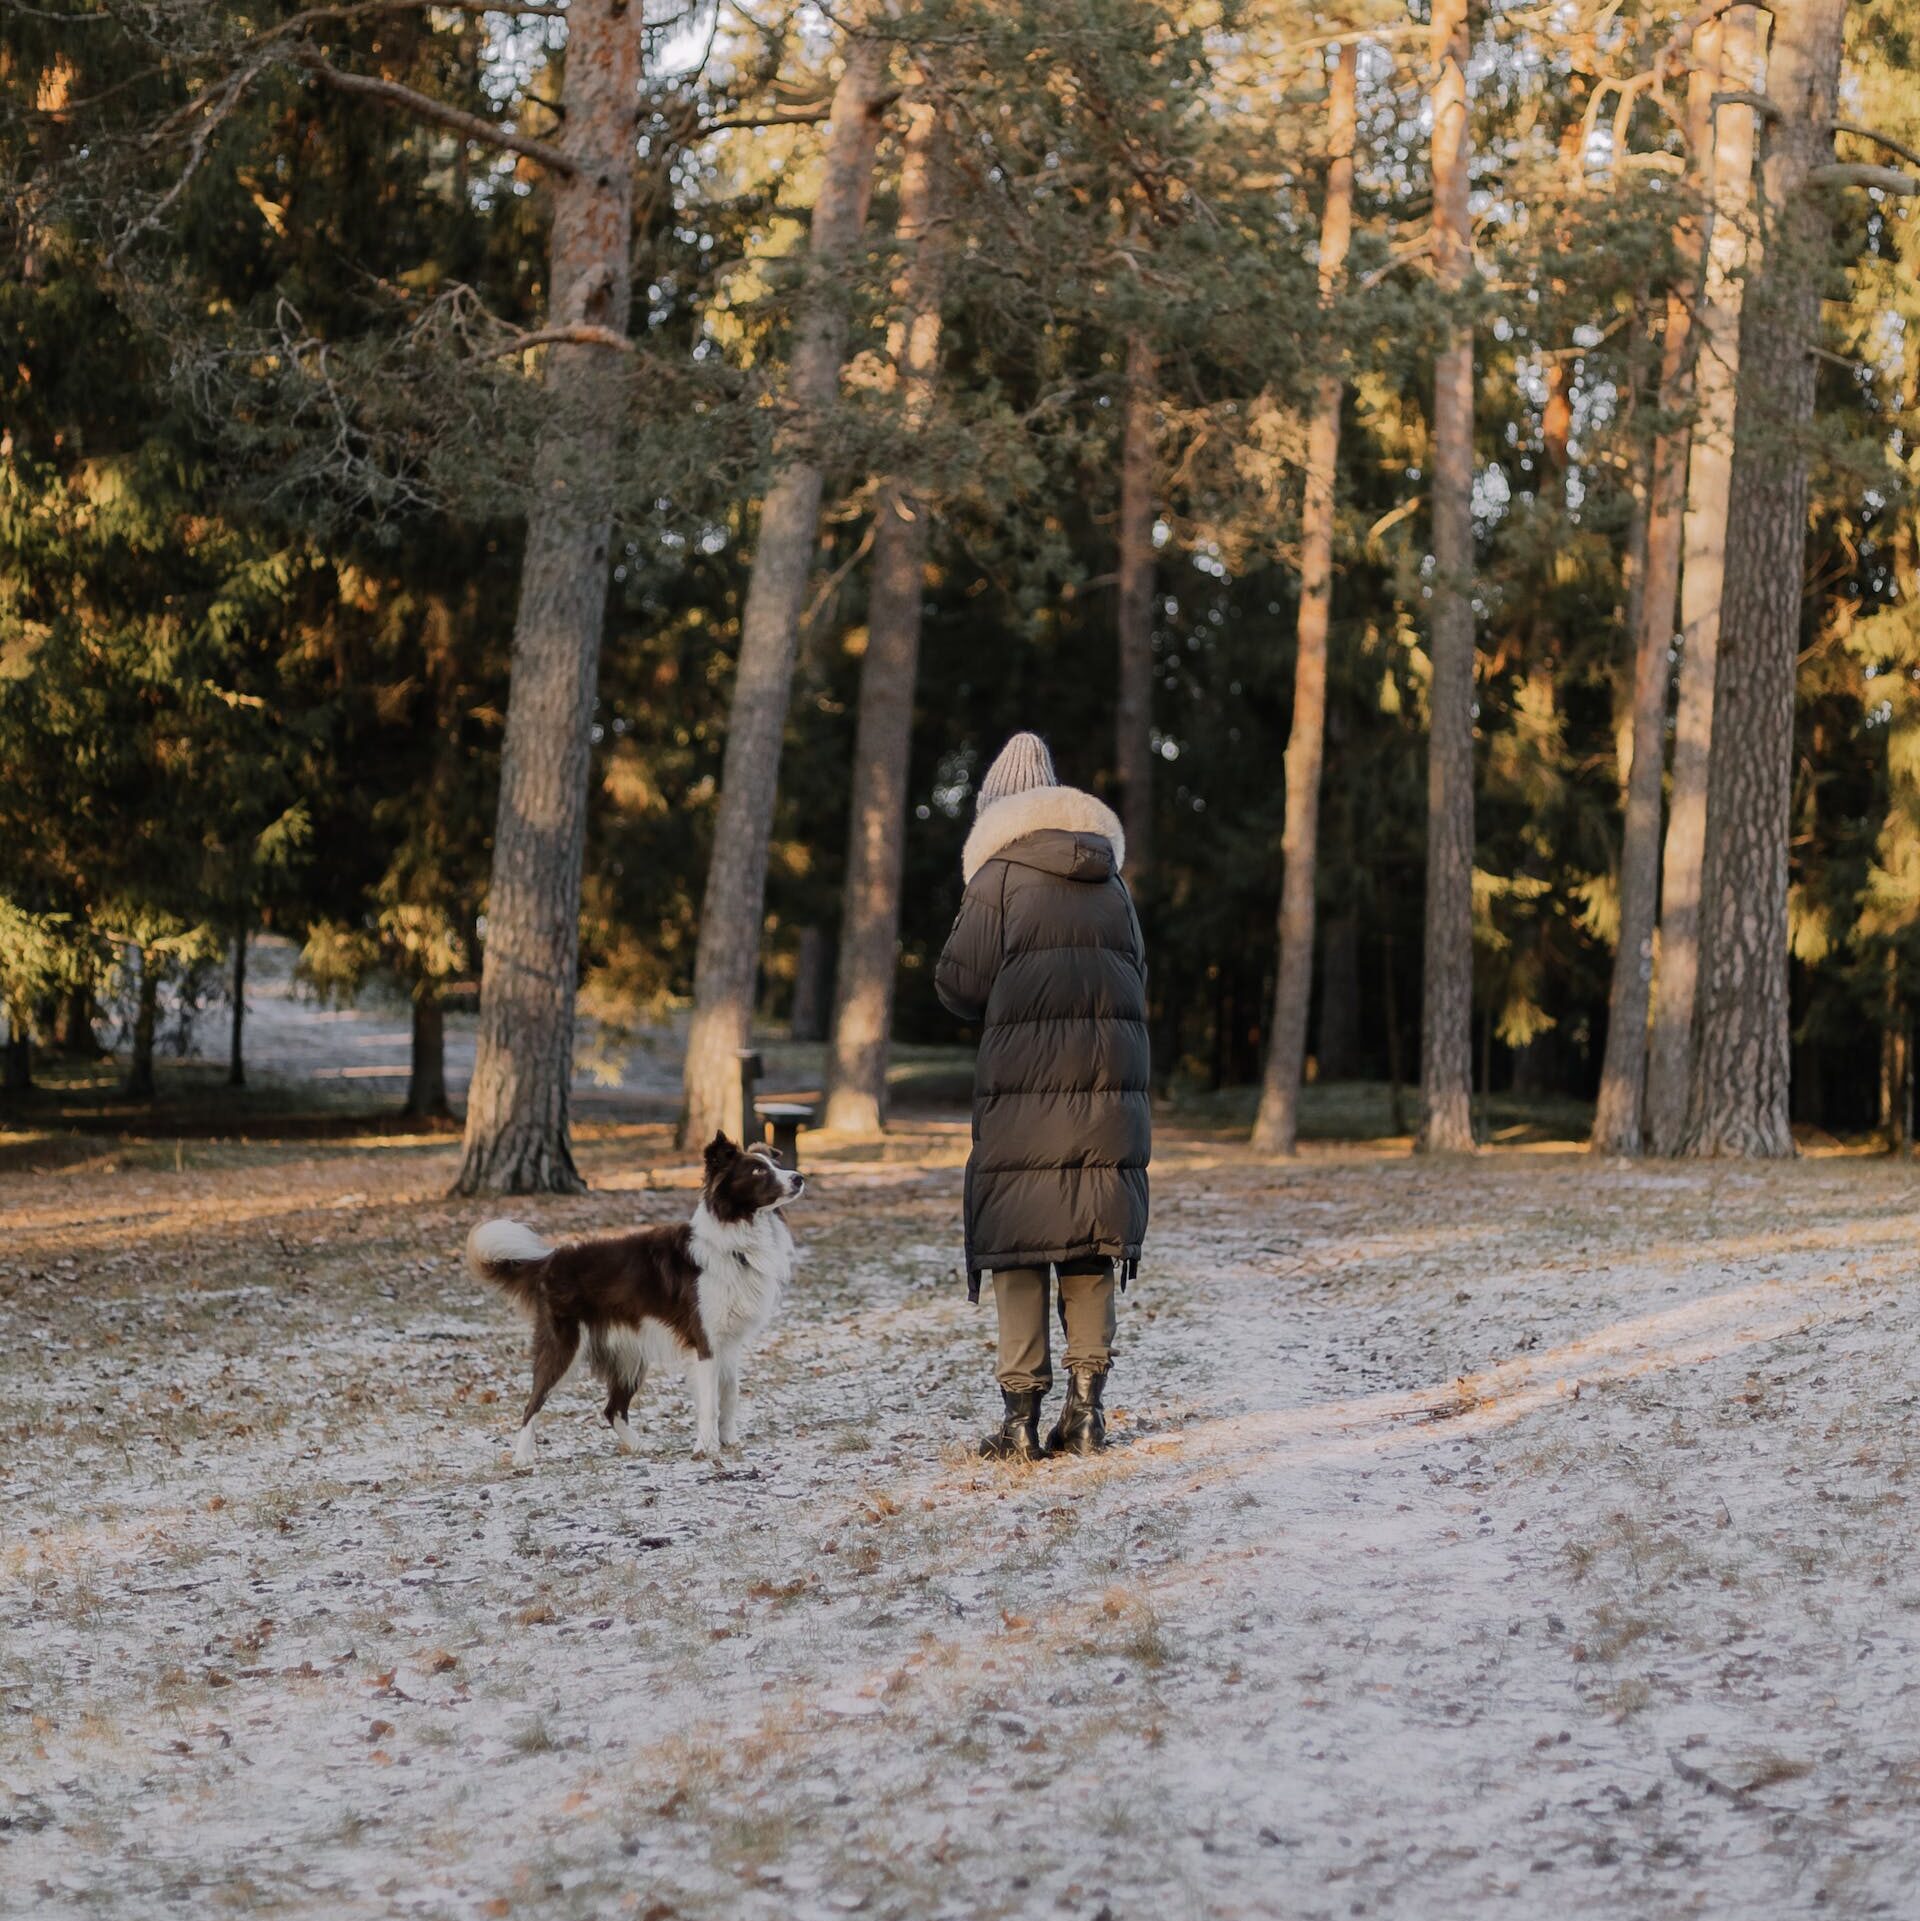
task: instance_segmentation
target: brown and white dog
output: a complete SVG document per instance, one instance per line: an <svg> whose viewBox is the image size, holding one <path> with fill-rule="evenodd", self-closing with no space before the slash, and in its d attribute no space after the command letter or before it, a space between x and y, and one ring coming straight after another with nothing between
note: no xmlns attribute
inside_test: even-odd
<svg viewBox="0 0 1920 1921"><path fill-rule="evenodd" d="M500 1218L475 1227L466 1244L466 1261L474 1276L504 1289L528 1312L533 1322L532 1387L512 1453L517 1467L534 1465L534 1417L574 1362L583 1334L590 1368L607 1389L606 1419L623 1449L638 1449L628 1418L630 1404L651 1371L691 1371L696 1415L696 1454L714 1455L737 1441L740 1366L745 1351L766 1330L793 1269L795 1243L779 1211L800 1196L806 1183L766 1146L740 1148L722 1132L706 1148L702 1198L689 1223L646 1227L616 1238L552 1246L520 1222Z"/></svg>

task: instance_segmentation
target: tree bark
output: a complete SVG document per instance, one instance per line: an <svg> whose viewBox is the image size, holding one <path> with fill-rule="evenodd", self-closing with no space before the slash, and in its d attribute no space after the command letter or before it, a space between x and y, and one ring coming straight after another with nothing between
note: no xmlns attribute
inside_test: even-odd
<svg viewBox="0 0 1920 1921"><path fill-rule="evenodd" d="M1299 1094L1304 1068L1315 932L1319 801L1324 754L1327 665L1338 448L1343 388L1341 371L1331 367L1321 374L1310 428L1302 516L1302 575L1297 618L1293 710L1285 762L1285 811L1278 967L1270 1043L1252 1145L1262 1152L1290 1156L1296 1151ZM1321 221L1318 272L1321 309L1329 309L1344 273L1352 226L1356 45L1342 42L1331 78L1328 111L1328 180Z"/></svg>
<svg viewBox="0 0 1920 1921"><path fill-rule="evenodd" d="M23 1096L33 1089L31 1022L23 1009L15 1007L7 1011L7 1036L4 1051L4 1071L0 1078L0 1090L10 1096Z"/></svg>
<svg viewBox="0 0 1920 1921"><path fill-rule="evenodd" d="M143 947L128 1077L124 1091L129 1099L152 1101L156 1095L155 1048L158 1014L159 975L152 963L150 952Z"/></svg>
<svg viewBox="0 0 1920 1921"><path fill-rule="evenodd" d="M62 1012L60 1050L69 1057L89 1061L98 1060L101 1050L94 1028L95 1012L93 990L91 984L83 983L69 989Z"/></svg>
<svg viewBox="0 0 1920 1921"><path fill-rule="evenodd" d="M1127 339L1122 398L1121 490L1118 535L1116 771L1129 881L1137 893L1150 868L1152 833L1153 608L1155 491L1153 406L1156 383L1155 355L1144 335L1132 334Z"/></svg>
<svg viewBox="0 0 1920 1921"><path fill-rule="evenodd" d="M446 1080L444 1038L444 1004L437 986L424 985L417 989L412 1000L411 1063L405 1114L417 1117L443 1117L451 1112Z"/></svg>
<svg viewBox="0 0 1920 1921"><path fill-rule="evenodd" d="M241 925L236 930L234 939L229 1061L226 1085L236 1088L245 1087L244 1041L245 1003L248 936L245 926Z"/></svg>
<svg viewBox="0 0 1920 1921"><path fill-rule="evenodd" d="M1403 1092L1404 1079L1397 978L1394 965L1395 940L1389 931L1382 938L1383 1002L1388 1074L1389 1124L1395 1137L1407 1131Z"/></svg>
<svg viewBox="0 0 1920 1921"><path fill-rule="evenodd" d="M1425 1151L1471 1150L1472 954L1474 616L1472 531L1474 356L1471 328L1462 310L1472 269L1470 248L1467 0L1433 0L1431 45L1435 70L1432 89L1433 251L1437 284L1453 310L1446 344L1436 360L1431 484L1435 573L1432 604L1427 849L1421 1049L1421 1123L1418 1144Z"/></svg>
<svg viewBox="0 0 1920 1921"><path fill-rule="evenodd" d="M829 1028L828 998L832 990L834 959L833 944L826 930L810 924L798 930L792 1002L789 1019L789 1036L793 1041L815 1042L827 1039Z"/></svg>
<svg viewBox="0 0 1920 1921"><path fill-rule="evenodd" d="M1719 75L1720 29L1716 21L1697 34L1688 94L1689 177L1674 235L1675 281L1668 295L1659 389L1662 428L1654 442L1643 579L1635 650L1631 737L1620 863L1620 927L1610 989L1608 1034L1590 1142L1594 1152L1632 1156L1642 1149L1642 1106L1646 1087L1648 1009L1654 956L1666 720L1681 556L1696 351L1692 314L1701 294L1713 177L1713 97Z"/></svg>
<svg viewBox="0 0 1920 1921"><path fill-rule="evenodd" d="M1680 615L1682 639L1667 827L1663 850L1660 920L1645 1098L1645 1142L1651 1152L1666 1157L1678 1152L1686 1118L1699 947L1699 906L1738 381L1742 294L1755 146L1755 115L1745 105L1725 104L1717 110L1714 149L1714 199L1696 378L1696 413L1690 444ZM1724 16L1720 72L1735 87L1745 87L1753 75L1756 34L1754 9L1742 5Z"/></svg>
<svg viewBox="0 0 1920 1921"><path fill-rule="evenodd" d="M1775 17L1767 92L1780 111L1770 130L1762 176L1767 223L1760 269L1749 278L1741 331L1740 428L1732 470L1713 733L1724 749L1711 757L1702 894L1696 1050L1683 1151L1692 1156L1786 1157L1793 1153L1787 901L1796 663L1800 639L1808 510L1808 430L1815 406L1814 358L1821 290L1828 269L1829 207L1807 183L1809 171L1830 159L1846 0L1805 0Z"/></svg>
<svg viewBox="0 0 1920 1921"><path fill-rule="evenodd" d="M851 1133L876 1133L884 1122L888 1055L896 970L912 727L930 513L928 495L908 470L884 483L876 509L867 645L861 671L849 842L824 1119L828 1128ZM940 121L935 105L923 97L909 107L897 232L903 263L895 288L900 313L891 330L890 351L900 395L902 438L913 446L932 414L941 329L938 224Z"/></svg>
<svg viewBox="0 0 1920 1921"><path fill-rule="evenodd" d="M550 415L535 457L536 497L529 519L516 624L488 904L478 1043L457 1192L575 1192L585 1186L572 1158L569 1129L580 895L593 712L609 575L613 471L618 452L621 357L601 345L551 347L545 386ZM630 305L634 124L641 72L642 14L625 0L573 0L562 88L565 140L577 170L554 181L547 323L626 332Z"/></svg>
<svg viewBox="0 0 1920 1921"><path fill-rule="evenodd" d="M1360 1071L1361 1004L1360 999L1359 919L1350 908L1337 913L1326 922L1321 939L1321 993L1316 1055L1320 1081L1350 1079Z"/></svg>
<svg viewBox="0 0 1920 1921"><path fill-rule="evenodd" d="M1898 958L1890 952L1886 957L1885 1019L1882 1027L1878 1121L1881 1135L1889 1153L1905 1153L1910 1147L1912 1138L1912 1110L1910 1062L1911 1016L1901 997Z"/></svg>
<svg viewBox="0 0 1920 1921"><path fill-rule="evenodd" d="M833 102L824 174L812 216L807 283L790 366L791 418L776 444L776 471L762 504L757 548L741 628L740 647L696 960L694 1005L685 1064L681 1140L699 1144L721 1127L739 1137L742 1123L737 1053L747 1045L763 923L766 868L799 621L817 537L823 478L814 435L836 402L848 325L842 281L866 217L887 51L878 39L853 38Z"/></svg>

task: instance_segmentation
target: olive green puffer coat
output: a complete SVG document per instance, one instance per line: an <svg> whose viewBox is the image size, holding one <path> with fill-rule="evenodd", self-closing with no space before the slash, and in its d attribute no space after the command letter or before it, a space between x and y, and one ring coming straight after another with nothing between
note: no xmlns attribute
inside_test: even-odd
<svg viewBox="0 0 1920 1921"><path fill-rule="evenodd" d="M1112 810L1075 788L1046 787L1015 794L983 809L965 847L966 896L937 968L936 990L950 1012L981 1027L973 1104L973 1145L966 1176L967 1267L972 1294L982 1271L1105 1255L1131 1271L1138 1261L1147 1224L1151 1117L1145 957L1138 918L1121 873L1125 840Z"/></svg>

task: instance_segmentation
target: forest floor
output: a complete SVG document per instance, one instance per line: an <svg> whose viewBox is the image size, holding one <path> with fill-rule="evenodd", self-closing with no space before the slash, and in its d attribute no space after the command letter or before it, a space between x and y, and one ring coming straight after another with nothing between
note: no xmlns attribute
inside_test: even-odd
<svg viewBox="0 0 1920 1921"><path fill-rule="evenodd" d="M747 1384L745 1444L718 1469L692 1460L685 1388L667 1385L636 1409L642 1452L617 1454L581 1381L557 1394L533 1473L512 1472L506 1447L525 1376L524 1330L458 1261L475 1206L446 1200L456 1142L362 1126L323 1138L0 1140L0 1912L64 1915L874 1917L1467 1916L1487 1909L1615 1916L1911 1913L1920 1878L1919 1177L1911 1164L1833 1154L1768 1168L1604 1165L1555 1147L1425 1163L1394 1149L1326 1149L1279 1168L1200 1130L1162 1130L1149 1261L1123 1309L1111 1453L1092 1462L990 1470L969 1452L993 1409L989 1304L969 1309L954 1269L964 1122L925 1115L876 1146L823 1144L796 1224L806 1264ZM593 1192L521 1210L561 1235L682 1215L693 1176L659 1125L595 1119L580 1143Z"/></svg>

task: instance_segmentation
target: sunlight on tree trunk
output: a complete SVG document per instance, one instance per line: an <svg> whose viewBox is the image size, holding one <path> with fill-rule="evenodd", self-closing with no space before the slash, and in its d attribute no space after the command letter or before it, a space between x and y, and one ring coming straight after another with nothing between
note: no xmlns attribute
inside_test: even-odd
<svg viewBox="0 0 1920 1921"><path fill-rule="evenodd" d="M1663 848L1659 934L1645 1100L1645 1141L1650 1152L1667 1157L1678 1151L1686 1115L1698 953L1698 918L1729 495L1736 420L1742 287L1747 260L1756 128L1752 109L1728 102L1717 110L1714 150L1714 200L1696 377L1697 410L1691 433L1680 603L1681 647L1667 828ZM1724 17L1719 69L1731 88L1754 85L1756 34L1754 9L1739 6Z"/></svg>
<svg viewBox="0 0 1920 1921"><path fill-rule="evenodd" d="M1590 1141L1594 1152L1631 1155L1640 1152L1647 1055L1647 1026L1659 874L1665 730L1681 555L1696 344L1692 316L1700 297L1713 179L1713 97L1719 74L1720 26L1713 21L1696 33L1688 93L1689 171L1681 190L1684 204L1674 232L1674 283L1668 295L1659 387L1660 417L1671 424L1655 438L1648 506L1644 578L1635 648L1629 764L1619 872L1620 925L1611 983L1608 1036Z"/></svg>
<svg viewBox="0 0 1920 1921"><path fill-rule="evenodd" d="M1474 350L1471 330L1462 311L1472 268L1470 236L1467 0L1435 0L1432 8L1434 256L1437 283L1454 308L1445 347L1436 359L1433 428L1432 533L1435 575L1432 591L1428 824L1421 1049L1421 1148L1430 1152L1471 1149L1474 810L1473 413Z"/></svg>
<svg viewBox="0 0 1920 1921"><path fill-rule="evenodd" d="M1692 1156L1782 1157L1793 1153L1789 1103L1791 1055L1788 932L1789 833L1796 671L1801 632L1808 519L1808 425L1813 415L1820 297L1828 272L1832 203L1806 176L1831 157L1846 0L1807 0L1776 17L1767 88L1780 116L1770 127L1762 175L1767 222L1759 271L1749 278L1742 324L1740 422L1731 476L1724 605L1717 664L1705 855L1702 885L1696 1049L1683 1151Z"/></svg>
<svg viewBox="0 0 1920 1921"><path fill-rule="evenodd" d="M1127 340L1122 400L1121 496L1118 533L1116 773L1126 845L1126 874L1137 895L1151 863L1153 766L1153 620L1155 488L1154 433L1155 356L1145 336L1135 333Z"/></svg>
<svg viewBox="0 0 1920 1921"><path fill-rule="evenodd" d="M861 670L848 853L824 1119L827 1128L870 1134L883 1125L906 827L909 765L930 507L924 491L902 474L882 486L876 512L866 651ZM932 413L940 338L938 209L940 122L934 104L922 98L910 107L902 164L898 237L905 262L896 290L901 310L890 337L890 355L901 392L900 431L910 447L924 431Z"/></svg>
<svg viewBox="0 0 1920 1921"><path fill-rule="evenodd" d="M619 358L605 346L561 345L550 348L545 388L551 412L536 455L536 499L528 517L489 890L477 1057L467 1107L465 1151L457 1192L575 1192L585 1187L572 1159L569 1127L581 883L594 706L609 577L613 481L619 434ZM597 326L623 336L629 319L633 185L633 127L641 69L642 18L622 0L577 0L569 9L563 97L566 149L583 164L551 181L549 324Z"/></svg>
<svg viewBox="0 0 1920 1921"><path fill-rule="evenodd" d="M1279 916L1279 957L1270 1046L1252 1144L1260 1151L1287 1156L1296 1151L1299 1092L1303 1073L1315 934L1319 797L1323 760L1338 446L1344 378L1337 368L1322 372L1310 427L1302 518L1301 578L1291 727L1285 758L1286 809L1283 836L1283 888ZM1331 306L1343 276L1352 228L1356 45L1350 40L1340 46L1330 82L1328 110L1328 181L1322 216L1318 269L1321 306Z"/></svg>
<svg viewBox="0 0 1920 1921"><path fill-rule="evenodd" d="M737 1054L748 1044L763 921L767 861L802 602L818 536L823 474L811 436L836 403L848 328L842 276L864 224L871 186L887 47L863 36L850 40L834 98L825 169L813 210L804 306L796 331L789 384L793 417L782 433L777 473L766 490L744 613L713 842L701 914L680 1134L682 1142L700 1143L722 1126L737 1137L743 1127Z"/></svg>

